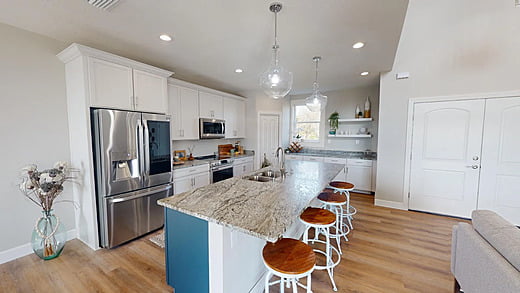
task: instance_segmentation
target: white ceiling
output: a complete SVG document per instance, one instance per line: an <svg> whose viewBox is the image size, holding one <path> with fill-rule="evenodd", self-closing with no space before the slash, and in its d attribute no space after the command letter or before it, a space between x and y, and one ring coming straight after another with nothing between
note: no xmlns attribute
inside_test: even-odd
<svg viewBox="0 0 520 293"><path fill-rule="evenodd" d="M267 68L270 61L273 38L274 15L267 9L274 0L123 0L110 11L104 11L89 5L86 0L19 0L15 1L0 1L0 22L48 36L69 43L76 42L163 68L174 71L174 77L222 90L239 94L258 90L258 75ZM319 55L323 58L320 64L320 86L323 91L343 89L374 84L378 82L379 72L391 70L407 6L409 0L282 0L283 8L279 15L279 39L281 64L295 74L292 94L311 92L314 75L313 56ZM174 40L168 43L159 40L158 36L163 33L170 34ZM356 41L364 41L367 46L358 50L351 48ZM358 74L363 71L369 71L370 75L364 78ZM234 69L239 67L245 70L242 74L235 73Z"/></svg>

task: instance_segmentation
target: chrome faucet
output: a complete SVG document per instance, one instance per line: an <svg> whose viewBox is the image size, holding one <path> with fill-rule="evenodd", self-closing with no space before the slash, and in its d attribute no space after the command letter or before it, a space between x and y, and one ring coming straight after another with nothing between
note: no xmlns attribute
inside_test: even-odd
<svg viewBox="0 0 520 293"><path fill-rule="evenodd" d="M278 159L278 164L280 168L281 175L284 177L286 173L285 172L285 155L284 151L282 147L278 147L276 151L276 156ZM281 159L279 153L281 150Z"/></svg>

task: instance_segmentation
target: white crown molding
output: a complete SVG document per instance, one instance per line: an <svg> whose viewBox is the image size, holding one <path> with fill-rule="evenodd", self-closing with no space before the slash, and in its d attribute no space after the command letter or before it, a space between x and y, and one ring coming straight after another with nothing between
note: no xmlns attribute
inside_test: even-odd
<svg viewBox="0 0 520 293"><path fill-rule="evenodd" d="M203 86L195 84L185 81L173 78L169 77L171 78L168 78L168 84L180 86L185 87L196 90L199 90L204 92L213 94L226 97L242 100L246 100L246 98L241 96L236 95L220 91Z"/></svg>
<svg viewBox="0 0 520 293"><path fill-rule="evenodd" d="M96 49L76 43L73 43L68 47L61 51L57 56L62 62L67 63L79 57L84 56L92 57L115 63L122 65L128 66L132 68L145 71L150 72L163 77L168 77L174 74L174 72L162 69L146 64L133 60L110 53Z"/></svg>
<svg viewBox="0 0 520 293"><path fill-rule="evenodd" d="M31 243L28 243L2 251L0 251L0 264L2 264L33 253ZM70 229L72 230L67 231L67 241L77 238L77 233L75 229Z"/></svg>

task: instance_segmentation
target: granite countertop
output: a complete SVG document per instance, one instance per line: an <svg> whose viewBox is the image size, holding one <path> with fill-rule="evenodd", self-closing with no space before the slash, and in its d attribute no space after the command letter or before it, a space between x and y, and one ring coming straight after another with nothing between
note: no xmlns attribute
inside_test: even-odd
<svg viewBox="0 0 520 293"><path fill-rule="evenodd" d="M327 184L337 175L344 166L340 164L304 161L286 161L286 169L290 173L283 181L279 179L274 182L258 182L236 177L212 184L190 191L159 200L159 205L228 227L235 230L272 242L280 238L289 227L296 221L301 213ZM270 167L251 172L250 174L259 172Z"/></svg>
<svg viewBox="0 0 520 293"><path fill-rule="evenodd" d="M173 170L181 169L184 168L197 166L201 165L208 164L216 160L217 159L202 159L204 160L194 159L196 160L189 161L185 161L185 163L180 165L173 165ZM245 152L247 153L239 155L236 155L230 158L234 159L238 159L246 157L254 156L254 152L248 151Z"/></svg>

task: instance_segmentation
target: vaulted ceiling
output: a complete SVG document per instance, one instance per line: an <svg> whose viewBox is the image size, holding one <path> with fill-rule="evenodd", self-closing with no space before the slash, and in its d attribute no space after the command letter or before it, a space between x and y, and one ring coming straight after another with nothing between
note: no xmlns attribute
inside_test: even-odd
<svg viewBox="0 0 520 293"><path fill-rule="evenodd" d="M86 0L21 0L17 1L0 1L0 22L4 23L69 43L76 42L163 68L174 71L177 78L238 94L242 94L259 89L258 76L269 66L274 30L274 16L267 7L274 1L256 0L122 0L109 11L100 10L88 4ZM380 72L391 70L409 0L282 0L283 8L278 17L278 29L281 64L295 74L292 95L311 92L314 75L313 56L319 55L323 58L320 64L320 86L323 91L334 90L377 84ZM170 43L159 40L159 34L169 34L174 38ZM363 49L353 49L352 45L360 40L366 44ZM371 72L368 76L359 76L362 71ZM236 67L244 70L242 74L235 73Z"/></svg>

